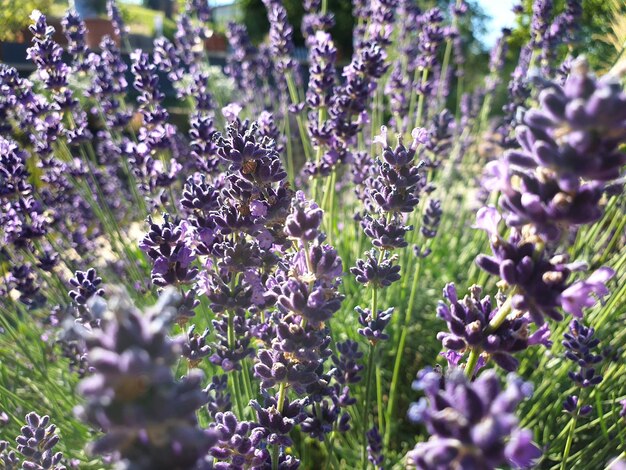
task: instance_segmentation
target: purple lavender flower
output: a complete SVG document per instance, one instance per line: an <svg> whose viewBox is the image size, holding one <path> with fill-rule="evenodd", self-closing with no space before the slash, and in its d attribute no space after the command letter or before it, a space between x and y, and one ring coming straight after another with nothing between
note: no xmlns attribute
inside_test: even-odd
<svg viewBox="0 0 626 470"><path fill-rule="evenodd" d="M569 326L569 333L565 333L563 343L566 349L566 358L580 366L580 371L569 371L569 378L579 386L585 388L597 385L602 381L602 376L596 373L597 364L602 361L602 356L594 354L593 351L599 344L599 340L594 337L594 329L581 324L578 320L574 319Z"/></svg>
<svg viewBox="0 0 626 470"><path fill-rule="evenodd" d="M89 68L93 71L91 84L87 90L87 95L92 97L96 100L106 119L106 125L114 129L123 129L129 122L131 118L131 112L124 108L124 98L128 85L126 77L127 65L123 60L119 49L110 37L105 36L100 43L101 54L90 53L86 62Z"/></svg>
<svg viewBox="0 0 626 470"><path fill-rule="evenodd" d="M606 284L615 274L612 269L604 267L600 268L586 279L572 283L569 278L573 272L583 270L587 267L580 263L568 263L568 255L556 255L548 259L546 251L540 251L535 244L525 241L518 232L513 232L506 241L498 235L497 226L501 218L496 209L492 207L480 209L477 215L477 227L485 230L490 234L493 256L481 254L475 259L478 266L492 275L499 276L509 285L516 289L512 299L513 307L529 314L533 322L542 326L545 315L557 321L563 320L560 308L577 317L582 317L582 308L592 306L597 302L592 294L602 297L609 293Z"/></svg>
<svg viewBox="0 0 626 470"><path fill-rule="evenodd" d="M191 325L187 331L187 341L182 344L182 356L186 358L191 369L198 366L204 357L206 357L211 354L210 346L206 344L206 339L209 333L209 329L207 327L202 334L195 333L195 325Z"/></svg>
<svg viewBox="0 0 626 470"><path fill-rule="evenodd" d="M319 208L315 202L311 202L306 200L303 193L299 192L296 196L291 213L287 218L285 222L285 232L289 237L305 241L313 241L318 237L323 215L323 211Z"/></svg>
<svg viewBox="0 0 626 470"><path fill-rule="evenodd" d="M196 255L185 239L188 227L185 222L170 221L169 214L164 214L162 224L153 223L151 216L148 218L149 230L140 243L140 248L148 254L154 261L152 272L152 280L158 286L175 285L193 282L198 273L198 268L192 265Z"/></svg>
<svg viewBox="0 0 626 470"><path fill-rule="evenodd" d="M267 444L289 447L294 443L289 436L289 434L295 426L304 420L307 415L302 411L306 400L295 400L291 401L286 397L279 412L278 407L278 400L274 397L267 397L262 406L258 401L254 400L250 401L250 406L255 410L258 424L265 429Z"/></svg>
<svg viewBox="0 0 626 470"><path fill-rule="evenodd" d="M379 310L374 318L370 309L364 309L358 306L354 309L359 315L358 321L362 327L357 330L358 333L366 338L370 343L374 345L382 340L387 340L390 336L384 332L386 327L391 319L394 308L392 307L383 311Z"/></svg>
<svg viewBox="0 0 626 470"><path fill-rule="evenodd" d="M167 328L175 317L176 294L168 290L162 295L157 304L146 312L141 312L134 307L127 294L123 292L112 294L107 307L102 300L90 301L90 308L103 316L103 329L94 331L85 338L89 352L89 362L94 369L93 374L80 382L79 391L87 401L76 409L80 418L103 430L105 435L91 444L91 451L96 454L118 452L121 459L131 467L162 469L171 468L193 468L217 439L213 431L198 429L195 412L208 400L200 387L203 375L197 370L179 380L175 379L171 369L180 353L178 343L167 337Z"/></svg>
<svg viewBox="0 0 626 470"><path fill-rule="evenodd" d="M16 143L1 136L0 137L0 197L5 198L12 196L22 195L26 196L32 191L32 187L28 181L29 173L26 166L27 153L20 149Z"/></svg>
<svg viewBox="0 0 626 470"><path fill-rule="evenodd" d="M216 338L212 345L213 349L213 353L209 358L210 362L221 367L225 373L235 370L241 370L243 360L247 357L253 356L255 351L250 345L252 338L252 320L246 319L241 307L228 304L226 309L236 311L233 320L234 342L229 340L228 325L228 318L224 315L217 319L212 321L212 323ZM214 311L221 312L213 303L211 307ZM209 294L209 300L214 300L215 296ZM249 300L245 304L249 304Z"/></svg>
<svg viewBox="0 0 626 470"><path fill-rule="evenodd" d="M293 27L288 23L287 12L281 0L263 0L268 12L268 18L270 25L270 29L269 36L274 60L279 74L283 74L294 69L295 63L292 57L293 49Z"/></svg>
<svg viewBox="0 0 626 470"><path fill-rule="evenodd" d="M17 446L17 451L24 456L25 460L21 464L23 469L28 470L65 470L66 468L62 463L63 456L61 452L54 452L53 449L58 443L60 439L56 432L56 426L50 423L50 416L40 416L33 412L26 414L26 426L21 427L21 435L16 438Z"/></svg>
<svg viewBox="0 0 626 470"><path fill-rule="evenodd" d="M128 42L128 38L129 28L125 24L118 6L116 0L107 0L106 6L108 15L110 19L113 24L114 30L119 39L121 43L125 44Z"/></svg>
<svg viewBox="0 0 626 470"><path fill-rule="evenodd" d="M478 286L473 286L469 289L470 294L459 301L454 284L447 284L443 293L449 304L440 302L437 308L437 316L446 321L449 331L437 333L437 337L447 349L459 352L466 352L471 348L486 352L498 365L508 371L517 370L518 362L512 354L526 349L529 345L543 342L547 346L552 344L545 341L543 337L545 327L530 335L528 326L531 320L526 316L508 317L497 329L493 330L489 327L489 322L498 312L498 308L492 308L491 300L488 296L481 298L482 289Z"/></svg>
<svg viewBox="0 0 626 470"><path fill-rule="evenodd" d="M367 437L368 445L367 449L369 462L373 465L376 470L382 470L384 461L382 438L378 430L377 426L373 426L367 433Z"/></svg>
<svg viewBox="0 0 626 470"><path fill-rule="evenodd" d="M571 415L576 415L576 413L578 417L583 417L589 415L594 408L590 405L583 405L579 407L579 397L575 395L571 395L565 398L563 405L563 410Z"/></svg>
<svg viewBox="0 0 626 470"><path fill-rule="evenodd" d="M86 45L86 37L87 31L84 23L78 14L75 10L69 9L62 20L63 30L68 42L67 51L72 57L76 70L82 71L86 71L88 68L85 61L88 53L88 49Z"/></svg>
<svg viewBox="0 0 626 470"><path fill-rule="evenodd" d="M365 259L357 259L356 266L349 269L359 283L379 287L387 287L396 281L400 279L400 266L393 264L396 259L395 255L390 257L386 250L380 260L378 254L375 250L370 250L366 255Z"/></svg>
<svg viewBox="0 0 626 470"><path fill-rule="evenodd" d="M77 305L85 306L90 298L95 295L98 296L103 296L104 290L100 286L102 279L98 277L95 268L90 268L87 272L77 271L74 276L69 282L76 289L69 291L69 295Z"/></svg>
<svg viewBox="0 0 626 470"><path fill-rule="evenodd" d="M237 470L247 468L263 468L266 463L271 462L270 454L266 449L259 447L265 436L265 429L253 423L245 421L239 421L232 412L216 413L215 420L210 429L214 431L217 436L218 442L211 448L210 453L217 461L214 468L220 470Z"/></svg>
<svg viewBox="0 0 626 470"><path fill-rule="evenodd" d="M328 107L330 103L333 89L335 82L335 64L337 51L330 35L322 31L318 31L312 40L310 48L310 56L309 81L306 96L307 105L314 110ZM318 126L317 116L313 115L309 121L309 126ZM322 130L315 127L311 131L312 136L317 134Z"/></svg>
<svg viewBox="0 0 626 470"><path fill-rule="evenodd" d="M524 118L524 125L519 127L517 139L521 148L509 152L504 160L493 164L499 177L492 179L492 188L502 192L500 203L505 212L507 225L517 227L529 224L537 234L546 240L556 240L561 236L565 227L591 223L602 217L600 199L607 183L619 177L622 168L626 161L626 153L619 150L620 143L626 141L624 128L626 95L617 84L607 80L598 80L592 77L584 60L579 60L573 66L572 71L564 86L555 85L543 91L540 97L541 108L528 110Z"/></svg>
<svg viewBox="0 0 626 470"><path fill-rule="evenodd" d="M33 45L27 51L27 58L31 59L37 66L39 77L49 89L54 90L67 86L68 73L69 71L67 66L62 60L63 49L52 39L55 29L47 24L46 18L39 10L34 10L30 18L35 22L29 28L33 35Z"/></svg>
<svg viewBox="0 0 626 470"><path fill-rule="evenodd" d="M317 129L314 134L322 140L328 140L329 147L319 162L311 163L304 169L306 174L313 175L320 174L327 175L337 163L349 161L349 149L363 125L367 111L368 98L375 91L378 79L382 77L387 69L385 52L374 40L361 45L359 49L355 51L351 63L343 69L344 82L333 89L332 97L328 111L329 120L327 129Z"/></svg>
<svg viewBox="0 0 626 470"><path fill-rule="evenodd" d="M507 464L517 468L530 468L542 453L532 442L532 434L530 430L519 428L514 412L517 405L531 393L531 386L512 375L508 376L506 389L501 389L497 375L491 370L485 372L471 383L459 369L453 369L444 377L431 372L428 381L423 380L423 389L426 396L414 405L410 414L425 424L431 437L427 442L419 443L406 455L410 467L438 470L454 468L475 468L494 469Z"/></svg>

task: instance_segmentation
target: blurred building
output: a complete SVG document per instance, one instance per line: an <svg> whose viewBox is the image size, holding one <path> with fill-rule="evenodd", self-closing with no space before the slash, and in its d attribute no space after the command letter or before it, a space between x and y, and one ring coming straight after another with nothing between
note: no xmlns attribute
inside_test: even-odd
<svg viewBox="0 0 626 470"><path fill-rule="evenodd" d="M215 23L217 25L224 27L231 21L241 21L242 16L242 11L240 6L238 2L233 2L216 5L211 6Z"/></svg>

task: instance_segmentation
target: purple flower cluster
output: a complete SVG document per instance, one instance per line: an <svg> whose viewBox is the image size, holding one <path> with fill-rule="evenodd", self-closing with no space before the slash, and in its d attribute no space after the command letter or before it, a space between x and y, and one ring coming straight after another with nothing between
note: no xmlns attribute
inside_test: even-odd
<svg viewBox="0 0 626 470"><path fill-rule="evenodd" d="M166 329L175 318L177 295L168 290L161 297L156 305L144 312L138 311L124 292L112 294L107 305L101 299L90 302L91 310L98 311L103 320L103 327L88 334L85 339L89 352L89 361L94 373L80 382L79 391L87 401L75 411L81 419L104 431L104 435L92 444L91 451L96 454L116 452L128 468L194 468L218 439L211 430L203 430L198 427L195 413L208 399L200 388L202 373L195 371L179 380L174 379L171 368L180 353L179 343L167 337Z"/></svg>
<svg viewBox="0 0 626 470"><path fill-rule="evenodd" d="M552 345L547 339L550 333L546 325L531 335L529 331L530 319L528 315L521 315L514 317L507 317L497 328L492 329L488 323L498 314L498 308L492 308L491 299L487 296L481 298L482 289L478 286L473 286L469 289L470 294L462 299L458 298L454 284L448 284L444 289L444 296L448 303L440 302L437 309L437 316L446 321L449 331L438 333L437 337L445 348L458 353L463 353L472 349L483 351L498 365L508 371L515 371L518 366L518 361L512 354L525 350L531 345L542 343L548 347Z"/></svg>
<svg viewBox="0 0 626 470"><path fill-rule="evenodd" d="M386 53L376 41L370 41L361 45L354 55L350 64L344 67L342 75L343 82L337 85L333 89L328 110L328 121L321 126L313 124L313 134L318 144L324 143L324 150L317 162L307 162L304 171L310 175L328 175L334 166L340 162L346 162L350 155L350 147L354 142L356 136L363 127L367 116L368 101L376 89L378 80L383 76L389 66L385 63Z"/></svg>
<svg viewBox="0 0 626 470"><path fill-rule="evenodd" d="M491 370L480 375L474 382L470 382L460 370L452 369L445 377L432 370L424 370L419 373L413 388L424 391L426 397L410 407L409 416L412 420L424 423L431 437L427 442L419 443L407 455L407 461L411 468L441 470L453 468L474 468L495 469L507 464L516 468L530 468L541 455L541 451L533 444L531 431L519 427L514 411L518 404L532 393L531 386L512 375L508 376L506 389L501 389L497 375Z"/></svg>
<svg viewBox="0 0 626 470"><path fill-rule="evenodd" d="M626 161L626 153L619 148L626 140L626 131L624 131L626 95L618 84L606 79L597 79L592 77L584 60L577 60L564 86L554 85L543 91L540 97L540 108L530 110L525 114L524 124L517 129L519 149L509 151L505 158L492 165L492 189L501 191L500 204L505 214L507 225L515 227L530 225L535 233L547 241L559 240L567 227L591 223L598 220L602 214L600 200L607 184L618 177Z"/></svg>
<svg viewBox="0 0 626 470"><path fill-rule="evenodd" d="M577 372L573 371L569 372L570 379L579 386L585 388L597 385L602 381L602 376L596 373L597 365L603 360L602 356L598 354L594 354L593 350L597 347L600 341L594 337L595 329L585 326L575 319L569 324L569 333L565 333L563 343L566 349L566 357L580 367L580 371Z"/></svg>
<svg viewBox="0 0 626 470"><path fill-rule="evenodd" d="M528 312L532 321L541 326L546 316L558 322L563 319L560 309L580 318L583 313L583 308L593 306L596 301L592 294L602 297L609 293L606 284L616 273L611 269L604 267L597 270L585 280L572 282L570 278L573 272L586 269L586 265L579 263L568 263L568 255L556 255L549 258L547 253L537 244L524 240L519 232L514 231L506 241L498 235L497 226L501 218L494 207L480 209L477 218L477 227L485 229L490 236L492 256L481 254L476 259L477 265L490 274L498 276L509 286L513 287L512 306L523 312Z"/></svg>
<svg viewBox="0 0 626 470"><path fill-rule="evenodd" d="M56 426L50 423L49 415L41 416L34 412L26 414L26 425L21 428L21 434L15 439L17 444L16 451L11 449L8 441L0 440L0 467L4 470L15 470L19 469L30 470L67 470L63 462L63 453L54 451L54 447L59 443L60 439L56 432ZM17 453L23 457L21 463ZM8 416L3 413L4 417Z"/></svg>

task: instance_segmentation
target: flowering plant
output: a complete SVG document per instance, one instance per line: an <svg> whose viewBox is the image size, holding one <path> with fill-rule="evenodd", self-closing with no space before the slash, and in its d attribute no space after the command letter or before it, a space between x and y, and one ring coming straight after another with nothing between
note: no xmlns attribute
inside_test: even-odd
<svg viewBox="0 0 626 470"><path fill-rule="evenodd" d="M600 468L619 458L626 431L623 417L625 280L623 172L626 161L626 94L619 66L604 75L594 74L584 56L573 55L584 43L577 30L582 2L567 0L561 12L548 0L533 2L529 36L510 78L502 76L512 31L505 30L494 46L482 82L465 88L466 48L461 34L473 15L470 1L452 1L450 10L423 10L408 0L354 1L354 53L343 60L333 39L330 2L307 0L301 31L309 55L303 64L295 58L294 29L282 0L264 0L270 26L267 44L253 45L244 26L230 23L227 35L231 48L223 72L210 67L203 45L211 12L206 2L190 0L178 17L173 38L155 38L153 48L130 50L132 37L114 0L106 4L115 32L92 51L85 45L87 30L78 13L69 10L61 23L67 42L60 44L44 13L31 14L29 58L37 70L28 78L0 63L0 434L0 468L49 469L77 468L174 469L416 468L421 469ZM493 96L506 90L507 100L501 110Z"/></svg>

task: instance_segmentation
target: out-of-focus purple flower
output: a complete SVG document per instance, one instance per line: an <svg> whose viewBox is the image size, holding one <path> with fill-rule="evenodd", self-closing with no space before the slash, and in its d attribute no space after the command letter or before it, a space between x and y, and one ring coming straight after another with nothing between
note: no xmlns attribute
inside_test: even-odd
<svg viewBox="0 0 626 470"><path fill-rule="evenodd" d="M209 396L207 407L210 416L214 418L217 413L223 413L231 410L232 403L231 402L231 395L228 391L228 377L225 373L224 375L215 375L212 377L210 382L204 391Z"/></svg>
<svg viewBox="0 0 626 470"><path fill-rule="evenodd" d="M424 237L429 238L433 238L436 236L441 220L443 212L441 208L441 204L439 200L430 198L423 216L421 231Z"/></svg>
<svg viewBox="0 0 626 470"><path fill-rule="evenodd" d="M419 54L413 59L415 67L421 70L426 69L432 69L435 64L438 49L445 38L444 30L442 26L443 18L443 14L439 8L434 8L423 13L420 18L422 28L419 34Z"/></svg>
<svg viewBox="0 0 626 470"><path fill-rule="evenodd" d="M378 430L377 426L373 426L367 433L367 440L368 444L367 449L369 462L373 465L376 470L382 470L384 461L383 448L382 438Z"/></svg>
<svg viewBox="0 0 626 470"><path fill-rule="evenodd" d="M367 32L369 37L378 43L383 46L387 46L391 44L391 37L394 27L396 12L399 2L398 0L374 0L370 2L370 19Z"/></svg>
<svg viewBox="0 0 626 470"><path fill-rule="evenodd" d="M576 415L582 417L589 415L594 408L590 405L583 405L579 407L579 397L575 395L570 395L565 399L563 403L563 407L564 411L572 415Z"/></svg>
<svg viewBox="0 0 626 470"><path fill-rule="evenodd" d="M452 369L445 377L435 378L431 385L423 388L426 397L421 399L418 406L421 411L413 414L425 424L431 438L426 442L419 443L407 455L407 462L413 468L425 468L435 470L446 470L452 468L476 468L493 469L508 465L518 468L530 468L542 453L532 441L532 434L529 430L520 428L514 412L518 404L530 394L530 385L509 374L506 390L501 388L497 375L491 370L480 375L474 382L470 382L460 370Z"/></svg>
<svg viewBox="0 0 626 470"><path fill-rule="evenodd" d="M553 8L553 0L537 0L533 2L532 9L532 16L530 28L531 30L531 43L535 49L539 49L543 43L546 32L548 29Z"/></svg>
<svg viewBox="0 0 626 470"><path fill-rule="evenodd" d="M55 29L47 24L46 17L38 10L34 10L30 18L35 22L29 28L33 35L33 45L27 51L27 57L34 62L38 70L39 77L50 90L57 90L68 85L67 84L69 69L62 59L63 49L52 39Z"/></svg>
<svg viewBox="0 0 626 470"><path fill-rule="evenodd" d="M167 333L176 313L177 296L173 290L168 290L160 298L157 304L145 312L137 310L126 293L111 293L108 307L101 299L90 302L89 307L103 316L103 329L94 331L85 338L89 352L89 363L94 369L93 374L81 381L78 388L87 401L77 408L77 416L106 433L91 444L91 451L96 454L118 452L120 458L131 467L160 469L171 468L192 469L205 455L217 438L212 430L202 430L197 426L196 412L208 399L201 389L202 373L197 370L179 380L175 379L171 369L180 354L179 342L168 338Z"/></svg>
<svg viewBox="0 0 626 470"><path fill-rule="evenodd" d="M605 284L615 276L615 271L607 267L601 267L593 273L586 279L574 283L562 292L561 296L562 306L565 311L579 318L583 317L583 308L588 308L594 306L597 301L593 294L601 299L610 293Z"/></svg>
<svg viewBox="0 0 626 470"><path fill-rule="evenodd" d="M18 456L17 458L16 452L10 449L8 441L0 440L0 464L7 470L18 470L20 463Z"/></svg>
<svg viewBox="0 0 626 470"><path fill-rule="evenodd" d="M263 0L268 12L268 18L270 25L270 30L269 35L273 56L278 72L281 74L291 71L295 67L295 63L292 57L293 49L293 27L288 23L287 12L281 0Z"/></svg>
<svg viewBox="0 0 626 470"><path fill-rule="evenodd" d="M333 355L332 359L335 366L335 375L339 384L346 385L359 382L362 378L360 374L364 367L358 363L363 358L363 353L359 351L359 346L357 342L349 340L344 341L346 342L337 343L336 348L338 352L338 355Z"/></svg>
<svg viewBox="0 0 626 470"><path fill-rule="evenodd" d="M101 54L90 53L87 58L87 66L93 71L91 84L87 90L87 95L96 100L106 119L106 125L114 129L123 129L131 119L131 112L124 108L123 102L128 86L126 75L128 67L123 60L119 49L110 37L105 36L100 43Z"/></svg>
<svg viewBox="0 0 626 470"><path fill-rule="evenodd" d="M73 59L75 69L84 71L88 69L88 67L85 61L87 56L88 50L86 43L86 36L87 32L85 24L75 10L69 9L66 13L61 22L68 42L67 50Z"/></svg>
<svg viewBox="0 0 626 470"><path fill-rule="evenodd" d="M332 93L335 83L335 64L337 51L330 35L326 32L318 31L311 40L309 61L310 61L308 86L306 94L306 103L313 110L325 109L330 105L332 97ZM329 140L330 136L325 122L319 122L319 117L317 113L310 113L308 121L309 133L317 146L330 144Z"/></svg>
<svg viewBox="0 0 626 470"><path fill-rule="evenodd" d="M117 4L116 0L107 0L106 7L108 16L113 24L114 30L116 34L119 38L122 44L126 44L128 40L129 29L126 25L124 21L120 10Z"/></svg>
<svg viewBox="0 0 626 470"><path fill-rule="evenodd" d="M530 225L537 234L546 240L555 240L560 238L565 228L595 222L603 213L600 202L606 184L620 176L621 169L626 162L626 153L619 149L621 143L625 142L626 95L615 81L595 79L589 72L586 62L580 59L572 65L572 72L563 86L554 84L540 94L540 107L526 112L523 125L517 128L517 138L520 148L509 152L499 163L502 176L494 187L502 193L500 201L508 225L517 227Z"/></svg>

